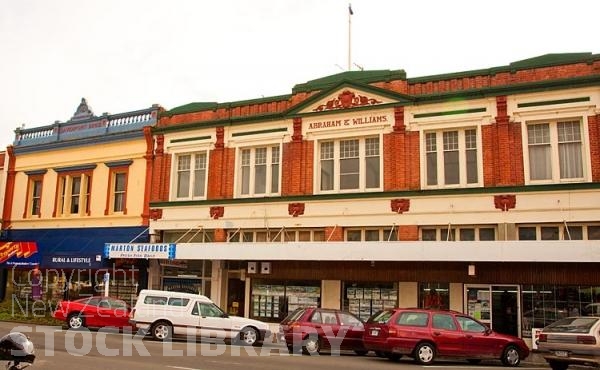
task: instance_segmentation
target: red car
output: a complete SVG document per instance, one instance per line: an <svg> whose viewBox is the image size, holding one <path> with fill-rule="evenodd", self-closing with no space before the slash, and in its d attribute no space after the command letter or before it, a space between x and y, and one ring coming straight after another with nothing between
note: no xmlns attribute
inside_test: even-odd
<svg viewBox="0 0 600 370"><path fill-rule="evenodd" d="M352 350L361 356L368 352L364 347L362 339L364 331L364 325L362 321L351 313L338 310L311 307L297 309L286 317L280 324L280 336L284 338L288 349L291 353L301 349L306 354L318 354L323 348L333 351L342 350Z"/></svg>
<svg viewBox="0 0 600 370"><path fill-rule="evenodd" d="M482 323L471 317L461 313L452 311L417 309L397 309L381 311L371 317L365 325L364 344L366 349L375 351L378 355L387 357L393 360L398 360L404 355L413 357L416 362L425 365L433 363L437 357L457 358L466 359L469 363L476 364L483 359L499 359L506 366L518 366L529 354L529 348L521 338L494 332Z"/></svg>
<svg viewBox="0 0 600 370"><path fill-rule="evenodd" d="M131 328L129 321L130 306L125 301L113 298L101 296L93 296L71 301L61 301L51 316L58 320L65 321L69 329L78 329L84 327L108 327Z"/></svg>

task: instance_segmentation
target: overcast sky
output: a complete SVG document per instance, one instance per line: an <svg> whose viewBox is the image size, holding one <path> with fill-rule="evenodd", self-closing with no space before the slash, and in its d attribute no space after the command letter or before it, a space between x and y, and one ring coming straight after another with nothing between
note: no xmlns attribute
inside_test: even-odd
<svg viewBox="0 0 600 370"><path fill-rule="evenodd" d="M349 2L344 0L163 0L0 0L0 149L13 142L15 128L24 124L27 129L69 120L84 96L96 115L143 109L157 103L168 109L191 102L208 101L225 102L288 94L295 84L338 73L348 69ZM474 0L353 0L351 22L351 61L366 70L405 69L408 78L500 66L511 62L550 53L583 52L600 53L598 20L600 1L510 0L496 1Z"/></svg>

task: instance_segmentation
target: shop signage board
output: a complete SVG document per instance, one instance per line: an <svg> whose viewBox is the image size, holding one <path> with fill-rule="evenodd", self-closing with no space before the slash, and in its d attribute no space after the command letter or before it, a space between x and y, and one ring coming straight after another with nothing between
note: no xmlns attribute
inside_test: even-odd
<svg viewBox="0 0 600 370"><path fill-rule="evenodd" d="M39 256L37 243L32 241L13 241L9 242L4 242L0 243L0 265L5 264L9 266L34 266L39 264L40 254Z"/></svg>
<svg viewBox="0 0 600 370"><path fill-rule="evenodd" d="M171 260L175 258L176 244L174 243L105 243L104 254L105 258L123 258L146 259L166 259Z"/></svg>

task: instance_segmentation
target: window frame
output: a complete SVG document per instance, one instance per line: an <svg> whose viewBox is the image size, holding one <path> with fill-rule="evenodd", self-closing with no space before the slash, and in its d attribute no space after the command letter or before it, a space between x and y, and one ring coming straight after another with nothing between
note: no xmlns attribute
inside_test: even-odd
<svg viewBox="0 0 600 370"><path fill-rule="evenodd" d="M419 229L419 241L447 241L451 242L458 241L482 241L481 236L481 231L491 229L494 231L494 237L493 241L498 240L498 225L460 225L420 226ZM461 230L474 230L474 240L461 240ZM435 240L423 239L423 235L424 231L429 231L427 232L435 231ZM448 234L448 230L450 230L450 240L447 239ZM482 239L486 241L491 241L486 239Z"/></svg>
<svg viewBox="0 0 600 370"><path fill-rule="evenodd" d="M127 215L127 199L129 180L129 165L123 165L125 166L110 167L108 180L107 191L106 204L104 213L105 215L114 214L120 214ZM122 200L122 210L118 212L115 208L116 194L117 193L116 186L117 185L116 181L119 175L125 175L124 184L124 188Z"/></svg>
<svg viewBox="0 0 600 370"><path fill-rule="evenodd" d="M561 114L548 117L533 117L530 119L524 119L522 125L522 143L525 184L528 185L538 184L569 183L585 182L590 181L591 171L591 163L589 149L589 141L588 128L586 116L583 112L577 112L581 114ZM560 153L560 143L558 140L558 124L572 122L575 121L579 122L581 170L582 176L574 178L561 178ZM540 125L543 124L549 124L550 165L551 169L551 175L549 179L532 179L531 167L529 136L529 127L533 125Z"/></svg>
<svg viewBox="0 0 600 370"><path fill-rule="evenodd" d="M462 188L479 187L483 186L483 158L482 135L481 126L478 121L473 121L465 120L465 122L459 123L450 123L443 125L434 125L430 127L422 127L420 132L421 162L421 188L426 189L455 188ZM457 132L457 143L459 176L458 183L446 184L445 173L445 153L450 151L445 151L445 134ZM468 146L467 131L475 130L476 170L477 182L468 182L468 152L474 149ZM428 184L428 154L435 153L436 165L436 184ZM435 151L428 149L429 134L435 134L435 142L436 146Z"/></svg>
<svg viewBox="0 0 600 370"><path fill-rule="evenodd" d="M171 184L171 190L170 192L172 200L203 200L207 198L208 186L209 165L210 151L206 148L201 150L179 152L173 153L172 179ZM189 174L188 192L187 196L180 197L178 193L179 179L179 159L185 156L190 156L190 166L188 170ZM203 194L198 196L194 195L195 183L196 179L195 174L198 169L196 169L196 157L204 154L205 158L204 176L202 189Z"/></svg>
<svg viewBox="0 0 600 370"><path fill-rule="evenodd" d="M596 223L574 223L565 225L564 223L531 224L526 223L522 224L517 224L515 230L515 240L520 241L535 241L556 240L560 241L579 240L598 240L596 239L589 239L590 233L589 228L596 228L600 227L600 224ZM549 229L552 228L558 228L558 239L542 238L544 229ZM535 239L520 239L520 229L535 229ZM581 228L581 239L575 238L569 238L569 233L566 228Z"/></svg>
<svg viewBox="0 0 600 370"><path fill-rule="evenodd" d="M35 218L33 217L41 218L41 214L43 195L43 179L45 174L45 170L43 173L39 173L33 174L28 175L26 197L23 218ZM40 184L40 192L39 197L35 197L36 184ZM34 209L34 203L37 198L38 202L37 213Z"/></svg>
<svg viewBox="0 0 600 370"><path fill-rule="evenodd" d="M52 217L90 216L91 212L91 199L93 179L93 169L83 170L62 171L58 172L55 196L55 203ZM73 204L72 204L74 195L72 194L73 178L81 178L79 194L79 208L78 212L71 212Z"/></svg>
<svg viewBox="0 0 600 370"><path fill-rule="evenodd" d="M381 133L366 133L360 136L328 137L318 138L315 143L314 176L314 184L315 194L347 193L364 192L364 191L373 192L383 191L384 185L384 166L383 137ZM341 181L342 174L341 169L342 166L341 161L350 157L342 158L341 148L343 142L349 142L354 140L358 140L358 182L358 188L342 188ZM367 176L368 172L367 165L368 158L378 157L378 167L379 177L377 180L379 187L366 187L369 180ZM322 190L322 161L333 161L332 178L333 183L331 189ZM368 148L367 141L370 139L377 139L378 147L378 156L368 154ZM333 143L333 158L322 159L323 145L327 143Z"/></svg>
<svg viewBox="0 0 600 370"><path fill-rule="evenodd" d="M264 143L251 145L243 145L236 147L235 193L237 198L245 198L280 196L281 193L282 181L282 156L283 152L281 143L265 142ZM265 193L257 193L256 172L257 165L264 165L256 163L257 156L256 153L258 149L266 149L265 164ZM242 193L245 179L243 171L246 166L243 161L243 153L248 150L250 151L248 170L248 193ZM274 153L273 148L277 148L277 162L273 162ZM276 179L277 191L273 191L274 180ZM277 173L274 177L274 166L277 166Z"/></svg>

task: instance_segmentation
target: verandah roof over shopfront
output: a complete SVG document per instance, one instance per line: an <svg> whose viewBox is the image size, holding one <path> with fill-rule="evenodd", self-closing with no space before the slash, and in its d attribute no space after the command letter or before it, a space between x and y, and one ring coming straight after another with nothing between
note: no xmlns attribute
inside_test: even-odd
<svg viewBox="0 0 600 370"><path fill-rule="evenodd" d="M174 260L204 259L209 260L267 260L328 261L455 261L480 262L600 262L600 240L586 240L584 241L479 241L467 242L461 241L435 242L324 242L288 243L178 243Z"/></svg>

